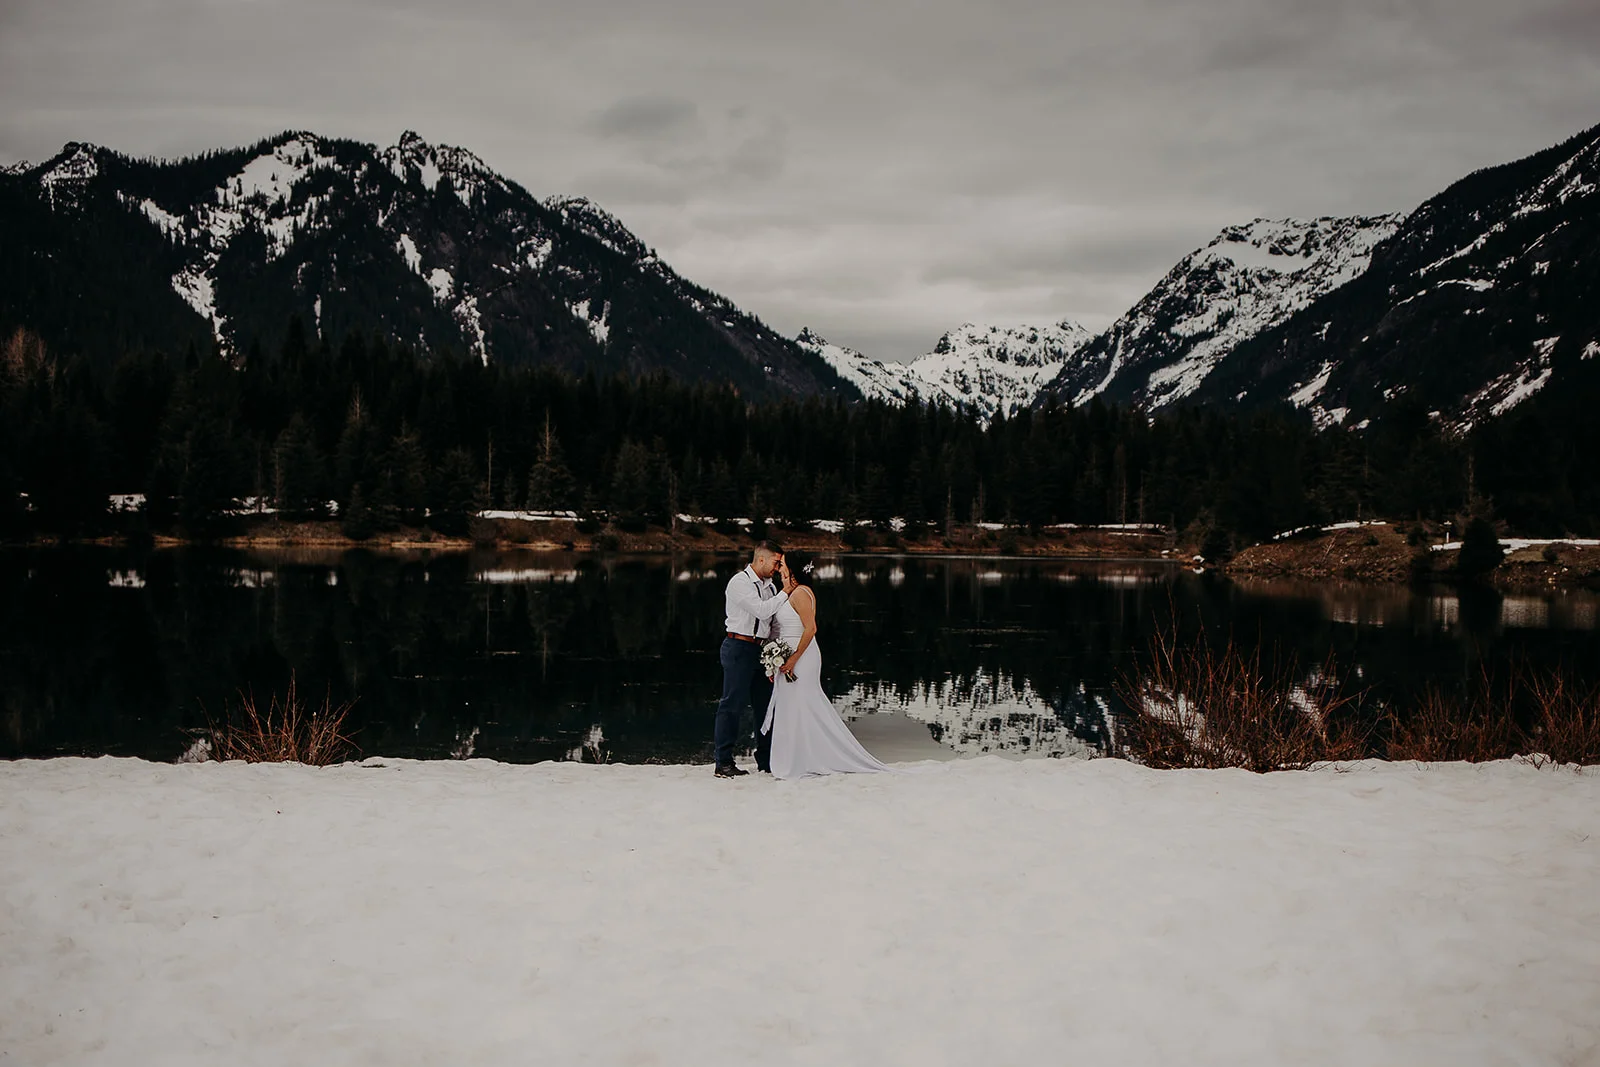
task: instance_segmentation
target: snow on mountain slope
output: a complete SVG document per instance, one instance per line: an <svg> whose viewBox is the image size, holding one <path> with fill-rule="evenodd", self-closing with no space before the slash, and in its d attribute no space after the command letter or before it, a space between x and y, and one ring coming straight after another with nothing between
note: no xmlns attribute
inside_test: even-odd
<svg viewBox="0 0 1600 1067"><path fill-rule="evenodd" d="M1393 214L1367 217L1272 220L1259 219L1223 230L1212 242L1181 260L1155 287L1105 333L1095 339L1053 384L1058 396L1079 405L1096 394L1157 409L1194 394L1218 363L1240 343L1283 321L1324 294L1359 276L1368 266L1374 247L1394 233L1403 216Z"/></svg>
<svg viewBox="0 0 1600 1067"><path fill-rule="evenodd" d="M857 388L864 397L898 403L922 396L925 384L909 373L907 366L874 360L855 349L830 343L809 328L802 329L795 339L797 344L820 357L844 379Z"/></svg>
<svg viewBox="0 0 1600 1067"><path fill-rule="evenodd" d="M313 224L321 203L317 196L295 198L296 187L316 168L334 165L334 156L324 152L321 140L311 135L292 135L251 159L207 196L178 213L166 210L147 197L139 201L138 208L166 237L190 248L189 263L171 277L172 289L209 323L218 342L226 344L225 319L216 308L216 266L237 236L248 229L258 231L267 238L266 257L269 262L285 255L297 236Z"/></svg>
<svg viewBox="0 0 1600 1067"><path fill-rule="evenodd" d="M801 331L796 343L821 357L866 396L898 403L913 399L931 403L941 402L971 410L985 423L1001 413L1009 415L1032 404L1043 386L1052 381L1093 336L1078 323L1066 320L1044 327L1021 326L1005 327L967 323L943 335L930 352L904 365L874 360L853 349L829 343L808 328Z"/></svg>

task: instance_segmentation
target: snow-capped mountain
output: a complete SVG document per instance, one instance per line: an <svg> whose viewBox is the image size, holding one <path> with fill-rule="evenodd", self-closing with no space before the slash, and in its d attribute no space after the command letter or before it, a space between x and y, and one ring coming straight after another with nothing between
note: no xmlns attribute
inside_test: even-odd
<svg viewBox="0 0 1600 1067"><path fill-rule="evenodd" d="M1349 284L1331 291L1280 325L1235 348L1194 396L1201 402L1253 405L1289 399L1326 422L1360 423L1400 400L1462 428L1510 411L1533 396L1566 383L1593 382L1600 361L1600 133L1598 126L1560 145L1512 163L1473 173L1422 205L1373 253L1369 269Z"/></svg>
<svg viewBox="0 0 1600 1067"><path fill-rule="evenodd" d="M71 143L52 161L0 174L0 219L17 238L0 246L0 326L31 326L57 348L111 360L133 347L173 348L209 341L243 359L256 344L271 352L297 315L312 333L336 341L351 331L376 332L435 351L463 351L483 360L542 363L576 371L666 372L688 380L728 382L753 395L857 394L821 360L724 299L680 277L616 219L583 198L537 199L464 149L428 143L410 131L388 148L291 131L253 146L170 163L135 160L97 146Z"/></svg>
<svg viewBox="0 0 1600 1067"><path fill-rule="evenodd" d="M1065 403L1082 404L1095 395L1122 402L1134 402L1154 410L1193 395L1225 356L1244 341L1285 320L1323 295L1363 273L1376 246L1394 233L1403 218L1397 214L1371 217L1265 220L1227 228L1205 246L1182 259L1141 301L1090 344L1050 386Z"/></svg>
<svg viewBox="0 0 1600 1067"><path fill-rule="evenodd" d="M1045 327L1021 326L1005 327L967 323L943 335L930 352L904 365L873 360L852 348L831 344L807 328L801 332L796 343L822 358L865 396L899 403L912 399L970 410L985 422L1002 413L1009 415L1032 404L1042 388L1055 379L1093 337L1084 327L1067 319Z"/></svg>
<svg viewBox="0 0 1600 1067"><path fill-rule="evenodd" d="M1045 327L1008 327L965 324L941 337L931 352L913 361L908 368L934 392L975 408L989 417L1002 412L1008 414L1031 405L1044 387L1051 383L1069 366L1075 366L1083 348L1094 337L1084 327L1067 319Z"/></svg>

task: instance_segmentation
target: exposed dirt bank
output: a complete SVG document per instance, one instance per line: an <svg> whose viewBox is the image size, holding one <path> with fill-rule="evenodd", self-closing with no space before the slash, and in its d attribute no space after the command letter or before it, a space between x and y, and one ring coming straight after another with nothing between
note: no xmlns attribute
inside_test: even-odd
<svg viewBox="0 0 1600 1067"><path fill-rule="evenodd" d="M1224 566L1228 574L1243 577L1291 577L1315 580L1345 580L1379 582L1440 579L1455 577L1458 550L1435 548L1446 541L1446 530L1437 524L1378 523L1312 531L1245 548ZM1565 587L1600 588L1600 547L1557 542L1515 548L1487 578L1493 585L1510 589Z"/></svg>

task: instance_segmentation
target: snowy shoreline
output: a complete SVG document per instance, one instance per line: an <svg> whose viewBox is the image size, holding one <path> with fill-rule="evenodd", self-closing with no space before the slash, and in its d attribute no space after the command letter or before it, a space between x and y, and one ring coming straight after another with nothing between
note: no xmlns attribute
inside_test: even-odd
<svg viewBox="0 0 1600 1067"><path fill-rule="evenodd" d="M327 768L72 758L0 764L0 1060L21 1063L1045 1063L1580 1063L1600 1052L1600 774L1517 763L1417 765L1369 762L1309 772L1152 771L1118 760L1012 762L993 758L907 766L902 774L801 782L717 781L702 767L376 760Z"/></svg>

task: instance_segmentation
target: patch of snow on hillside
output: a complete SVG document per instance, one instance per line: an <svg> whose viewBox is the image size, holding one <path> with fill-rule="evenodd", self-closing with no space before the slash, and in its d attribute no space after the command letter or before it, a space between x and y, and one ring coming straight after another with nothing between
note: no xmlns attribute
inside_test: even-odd
<svg viewBox="0 0 1600 1067"><path fill-rule="evenodd" d="M420 252L410 234L401 234L397 241L397 250L402 256L406 264L411 271L422 277L421 260Z"/></svg>
<svg viewBox="0 0 1600 1067"><path fill-rule="evenodd" d="M544 233L527 240L519 248L519 254L523 256L528 267L534 271L540 271L548 260L554 248L554 239Z"/></svg>
<svg viewBox="0 0 1600 1067"><path fill-rule="evenodd" d="M145 198L139 202L138 206L142 213L157 227L164 237L169 237L175 234L182 234L184 228L183 219L179 216L166 211L152 200Z"/></svg>
<svg viewBox="0 0 1600 1067"><path fill-rule="evenodd" d="M270 215L262 220L261 225L269 240L267 258L269 262L282 257L288 252L297 234L309 230L313 227L318 214L327 198L320 196L310 196L296 211L279 215Z"/></svg>
<svg viewBox="0 0 1600 1067"><path fill-rule="evenodd" d="M1310 382L1305 384L1290 395L1288 399L1296 407L1304 407L1310 404L1321 392L1326 386L1337 364L1332 361L1325 361Z"/></svg>
<svg viewBox="0 0 1600 1067"><path fill-rule="evenodd" d="M436 162L431 158L424 158L418 162L417 167L422 185L430 192L436 190L440 178L442 173Z"/></svg>
<svg viewBox="0 0 1600 1067"><path fill-rule="evenodd" d="M186 269L174 275L171 280L174 291L211 325L214 339L221 340L224 320L216 311L214 287L210 276L205 272L192 269Z"/></svg>
<svg viewBox="0 0 1600 1067"><path fill-rule="evenodd" d="M1454 260L1468 256L1482 249L1497 235L1506 230L1506 223L1500 222L1491 226L1472 241L1465 245L1429 264L1417 271L1417 277L1423 277L1441 268Z"/></svg>
<svg viewBox="0 0 1600 1067"><path fill-rule="evenodd" d="M425 276L425 280L434 293L436 303L444 303L450 300L454 290L454 279L450 272L443 268L434 268Z"/></svg>
<svg viewBox="0 0 1600 1067"><path fill-rule="evenodd" d="M224 187L233 199L249 199L260 196L270 204L286 202L292 194L294 186L315 168L335 164L334 156L323 154L321 144L315 139L292 138L246 164Z"/></svg>
<svg viewBox="0 0 1600 1067"><path fill-rule="evenodd" d="M453 315L466 334L473 352L483 364L487 365L489 358L487 346L476 297L464 294L453 311Z"/></svg>
<svg viewBox="0 0 1600 1067"><path fill-rule="evenodd" d="M1585 345L1581 352L1580 359L1585 360L1593 358L1600 357L1600 341L1591 341Z"/></svg>
<svg viewBox="0 0 1600 1067"><path fill-rule="evenodd" d="M1298 255L1285 253L1274 245L1264 247L1240 238L1214 243L1203 251L1203 258L1221 258L1250 271L1292 274L1312 265L1316 261L1314 256L1303 254Z"/></svg>
<svg viewBox="0 0 1600 1067"><path fill-rule="evenodd" d="M590 301L586 299L570 303L569 310L574 316L585 323L594 339L603 346L607 342L609 335L609 326L608 319L610 307L609 301L604 304L599 315L591 317Z"/></svg>
<svg viewBox="0 0 1600 1067"><path fill-rule="evenodd" d="M1342 425L1349 414L1350 409L1346 407L1338 407L1326 409L1319 405L1315 405L1311 410L1314 426L1319 430L1324 430L1334 426Z"/></svg>
<svg viewBox="0 0 1600 1067"><path fill-rule="evenodd" d="M1535 355L1514 370L1498 376L1477 393L1469 402L1468 410L1479 409L1487 405L1490 415L1499 416L1512 409L1544 388L1552 376L1551 354L1560 337L1551 337L1534 342ZM1468 420L1463 426L1470 428L1472 421Z"/></svg>

